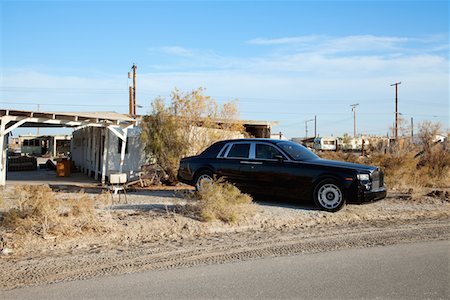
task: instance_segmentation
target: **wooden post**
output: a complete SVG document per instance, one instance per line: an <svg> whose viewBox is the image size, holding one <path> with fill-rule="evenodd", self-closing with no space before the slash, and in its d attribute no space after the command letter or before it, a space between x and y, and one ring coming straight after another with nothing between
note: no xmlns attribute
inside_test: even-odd
<svg viewBox="0 0 450 300"><path fill-rule="evenodd" d="M52 138L53 145L52 143L53 153L53 157L56 157L57 155L56 138L54 135Z"/></svg>
<svg viewBox="0 0 450 300"><path fill-rule="evenodd" d="M0 176L0 186L5 186L6 184L6 161L4 158L3 152L5 141L5 136L3 133L5 130L5 120L1 120L0 129Z"/></svg>
<svg viewBox="0 0 450 300"><path fill-rule="evenodd" d="M365 144L365 141L363 137L362 140L362 155L364 158L365 154L365 146L364 148Z"/></svg>
<svg viewBox="0 0 450 300"><path fill-rule="evenodd" d="M124 135L124 140L122 140L121 155L121 157L119 171L121 174L123 170L123 166L125 157L126 146L127 140L127 129L126 127L123 131Z"/></svg>
<svg viewBox="0 0 450 300"><path fill-rule="evenodd" d="M129 86L129 116L132 117L133 117L133 93L132 88L133 87Z"/></svg>
<svg viewBox="0 0 450 300"><path fill-rule="evenodd" d="M98 168L100 147L100 143L99 136L100 132L96 130L98 129L97 128L93 128L94 134L94 175L94 179L97 180L98 180L99 171ZM101 136L100 137L101 139Z"/></svg>
<svg viewBox="0 0 450 300"><path fill-rule="evenodd" d="M137 67L134 63L133 66L133 99L133 117L136 118L136 71Z"/></svg>
<svg viewBox="0 0 450 300"><path fill-rule="evenodd" d="M90 170L90 163L91 153L90 153L92 145L92 141L90 133L90 127L88 127L86 128L87 140L86 159L86 167L85 174L89 176Z"/></svg>

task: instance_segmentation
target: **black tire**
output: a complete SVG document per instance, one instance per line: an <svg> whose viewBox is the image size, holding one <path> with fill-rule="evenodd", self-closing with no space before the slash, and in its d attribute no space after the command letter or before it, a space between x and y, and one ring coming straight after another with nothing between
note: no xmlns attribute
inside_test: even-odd
<svg viewBox="0 0 450 300"><path fill-rule="evenodd" d="M315 204L322 210L330 212L335 212L341 210L345 205L346 200L344 191L342 187L339 182L333 179L325 179L317 184L314 190L313 196Z"/></svg>
<svg viewBox="0 0 450 300"><path fill-rule="evenodd" d="M196 191L199 191L201 188L201 181L205 180L208 181L212 181L214 180L214 176L212 172L208 170L205 170L201 171L196 175L195 180L194 182Z"/></svg>

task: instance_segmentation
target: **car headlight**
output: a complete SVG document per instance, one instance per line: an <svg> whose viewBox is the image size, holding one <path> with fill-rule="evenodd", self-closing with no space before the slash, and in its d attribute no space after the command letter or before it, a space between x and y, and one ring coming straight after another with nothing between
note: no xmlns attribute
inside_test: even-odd
<svg viewBox="0 0 450 300"><path fill-rule="evenodd" d="M357 177L359 181L370 181L370 177L369 174L358 174Z"/></svg>

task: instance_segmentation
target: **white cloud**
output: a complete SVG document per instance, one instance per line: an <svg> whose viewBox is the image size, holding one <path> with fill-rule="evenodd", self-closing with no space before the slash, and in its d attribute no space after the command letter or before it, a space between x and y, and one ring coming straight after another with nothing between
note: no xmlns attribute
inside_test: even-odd
<svg viewBox="0 0 450 300"><path fill-rule="evenodd" d="M247 41L247 44L258 45L280 45L299 44L308 43L321 39L321 36L316 36L312 35L310 36L291 37L279 38L272 39L264 38L257 38Z"/></svg>
<svg viewBox="0 0 450 300"><path fill-rule="evenodd" d="M335 37L313 36L272 39L254 39L247 43L254 45L266 45L264 53L253 57L237 57L222 55L211 49L190 49L179 46L169 46L151 50L170 58L166 64L161 63L157 69L154 65L139 65L137 98L140 105L147 105L158 95L168 97L175 86L184 92L199 87L207 88L206 93L221 101L237 98L242 100L240 106L243 118L277 120L283 123L275 130L280 130L289 136L301 136L303 132L302 121L317 114L320 121L320 134L339 134L353 128L349 104L359 102L360 122L361 129L387 128L392 124L393 90L388 84L402 80L400 91L400 112L421 115L440 115L448 127L449 69L448 54L435 49L448 49L448 40L439 36L419 38L360 35L359 36ZM3 86L24 86L44 89L38 93L34 90L8 91L1 94L0 107L3 101L39 101L47 103L87 104L86 109L101 110L91 105L106 105L104 110L127 111L128 83L122 74L93 78L66 76L52 76L47 73L27 70L3 70ZM427 101L440 103L440 106L425 105ZM74 110L70 105L61 109ZM348 118L348 122L339 121Z"/></svg>
<svg viewBox="0 0 450 300"><path fill-rule="evenodd" d="M167 47L163 47L160 49L162 53L178 56L185 57L189 57L193 56L193 52L192 51L182 47L178 46L165 46Z"/></svg>

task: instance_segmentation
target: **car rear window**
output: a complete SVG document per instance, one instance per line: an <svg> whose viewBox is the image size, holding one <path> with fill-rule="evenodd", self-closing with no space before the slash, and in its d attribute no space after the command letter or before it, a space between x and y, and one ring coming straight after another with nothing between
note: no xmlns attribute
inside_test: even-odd
<svg viewBox="0 0 450 300"><path fill-rule="evenodd" d="M223 142L219 142L212 145L204 151L201 154L202 157L209 158L215 158L218 154L218 153L222 148L224 144Z"/></svg>
<svg viewBox="0 0 450 300"><path fill-rule="evenodd" d="M229 158L248 158L249 156L250 144L233 144L227 156Z"/></svg>

